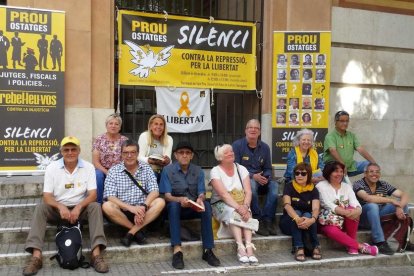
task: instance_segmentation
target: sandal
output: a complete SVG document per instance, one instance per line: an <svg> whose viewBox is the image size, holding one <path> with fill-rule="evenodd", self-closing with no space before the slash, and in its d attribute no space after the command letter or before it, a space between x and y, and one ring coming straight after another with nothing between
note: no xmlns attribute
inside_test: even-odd
<svg viewBox="0 0 414 276"><path fill-rule="evenodd" d="M315 260L321 260L322 258L322 256L321 251L319 246L316 246L313 250L311 258Z"/></svg>
<svg viewBox="0 0 414 276"><path fill-rule="evenodd" d="M294 258L296 261L303 262L306 260L304 252L304 248L303 248L300 247L295 249L295 253ZM301 250L301 254L300 252Z"/></svg>
<svg viewBox="0 0 414 276"><path fill-rule="evenodd" d="M258 261L257 257L253 254L249 255L248 254L249 262L252 264L257 264L258 262ZM256 248L253 243L249 242L246 242L246 249L248 248L252 248L252 250L256 250Z"/></svg>
<svg viewBox="0 0 414 276"><path fill-rule="evenodd" d="M238 247L237 248L237 255L239 262L243 263L244 264L248 264L249 262L249 258L246 253L246 247L242 244L244 243L236 243Z"/></svg>

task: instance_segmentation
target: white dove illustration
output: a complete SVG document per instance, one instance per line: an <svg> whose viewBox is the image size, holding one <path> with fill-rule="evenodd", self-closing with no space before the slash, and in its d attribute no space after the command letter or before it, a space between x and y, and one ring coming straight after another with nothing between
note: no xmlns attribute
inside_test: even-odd
<svg viewBox="0 0 414 276"><path fill-rule="evenodd" d="M141 47L131 41L125 40L124 42L129 46L131 50L129 51L134 58L130 61L139 66L128 73L130 73L141 78L148 78L150 70L155 72L155 68L163 66L168 63L168 60L171 55L170 50L174 48L174 44L163 49L157 54L152 51L149 45L145 45ZM148 50L146 51L142 48L144 47Z"/></svg>
<svg viewBox="0 0 414 276"><path fill-rule="evenodd" d="M49 157L45 154L44 155L44 156L38 153L33 153L36 157L36 163L40 165L37 166L38 170L45 170L48 165L53 161L57 160L59 155L59 153L57 153Z"/></svg>

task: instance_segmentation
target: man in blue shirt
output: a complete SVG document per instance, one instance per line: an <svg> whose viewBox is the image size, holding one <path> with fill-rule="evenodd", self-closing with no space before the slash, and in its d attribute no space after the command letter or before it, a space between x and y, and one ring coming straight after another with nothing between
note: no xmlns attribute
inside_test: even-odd
<svg viewBox="0 0 414 276"><path fill-rule="evenodd" d="M212 266L219 266L220 262L214 254L212 250L214 243L212 227L212 212L210 203L205 200L205 193L204 172L200 167L191 163L193 156L193 148L189 142L183 141L178 143L174 152L174 155L177 161L164 168L161 175L160 186L160 193L164 193L167 204L167 209L170 227L171 243L173 250L172 266L177 269L184 269L183 255L181 246L180 223L180 219L186 219L201 218L201 230L203 249L202 259ZM191 201L197 203L198 207L191 203Z"/></svg>
<svg viewBox="0 0 414 276"><path fill-rule="evenodd" d="M268 145L259 139L261 132L260 122L256 119L252 119L247 122L245 130L245 137L235 141L232 146L235 156L235 162L236 162L246 167L249 172L251 184L252 194L251 208L253 217L259 220L259 229L257 233L264 236L273 235L277 234L273 224L275 217L278 194L278 185L275 181L271 180L272 176L272 171L270 149ZM267 195L262 209L259 205L258 195L259 193Z"/></svg>

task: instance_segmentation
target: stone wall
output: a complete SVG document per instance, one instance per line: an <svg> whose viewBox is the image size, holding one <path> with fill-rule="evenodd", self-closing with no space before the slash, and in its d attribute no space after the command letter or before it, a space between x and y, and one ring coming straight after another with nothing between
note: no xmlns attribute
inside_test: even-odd
<svg viewBox="0 0 414 276"><path fill-rule="evenodd" d="M414 201L414 140L412 136L414 132L414 80L412 76L414 60L414 17L410 16L343 8L334 7L332 11L332 44L331 77L330 110L330 130L334 128L333 116L337 110L347 110L350 114L350 124L349 129L357 134L361 143L373 156L382 167L382 176L396 186L410 193L411 201ZM356 159L363 159L356 153Z"/></svg>

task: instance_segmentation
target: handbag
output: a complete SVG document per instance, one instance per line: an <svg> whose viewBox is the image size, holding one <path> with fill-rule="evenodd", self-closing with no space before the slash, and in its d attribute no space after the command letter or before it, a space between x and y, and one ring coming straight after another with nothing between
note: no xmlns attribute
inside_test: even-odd
<svg viewBox="0 0 414 276"><path fill-rule="evenodd" d="M241 216L236 212L234 210L232 218L230 219L229 224L232 224L240 227L243 228L249 229L253 231L257 231L259 227L259 222L257 219L251 218L247 221L242 220Z"/></svg>
<svg viewBox="0 0 414 276"><path fill-rule="evenodd" d="M341 216L336 214L330 209L322 209L318 217L318 220L319 224L324 225L331 225L336 226L342 229L342 228L344 221L344 217Z"/></svg>
<svg viewBox="0 0 414 276"><path fill-rule="evenodd" d="M229 193L234 200L239 204L243 204L244 202L245 195L244 190L243 181L242 181L240 173L238 168L238 164L236 162L236 168L239 179L242 186L242 190L232 189Z"/></svg>

